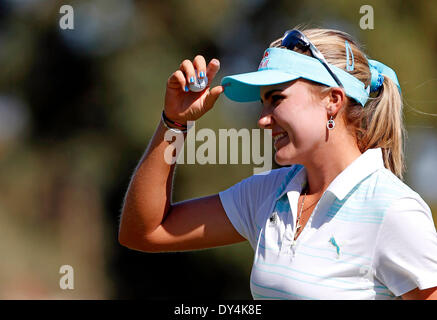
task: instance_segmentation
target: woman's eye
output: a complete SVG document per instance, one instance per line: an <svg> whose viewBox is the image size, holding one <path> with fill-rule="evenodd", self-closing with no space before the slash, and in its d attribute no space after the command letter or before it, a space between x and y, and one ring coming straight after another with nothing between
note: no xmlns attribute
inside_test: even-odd
<svg viewBox="0 0 437 320"><path fill-rule="evenodd" d="M272 99L272 103L275 103L284 98L283 96L279 95L274 95L270 98Z"/></svg>

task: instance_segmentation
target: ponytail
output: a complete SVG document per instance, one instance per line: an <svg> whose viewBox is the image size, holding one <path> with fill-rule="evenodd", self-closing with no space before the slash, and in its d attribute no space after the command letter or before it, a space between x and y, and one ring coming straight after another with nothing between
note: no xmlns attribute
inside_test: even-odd
<svg viewBox="0 0 437 320"><path fill-rule="evenodd" d="M344 115L346 123L352 124L356 134L358 146L362 153L371 148L381 148L385 167L393 172L399 178L403 181L403 176L406 169L404 155L406 132L403 122L402 109L402 96L396 84L389 77L385 77L380 89L376 92L374 97L370 97L364 108L356 104L349 104Z"/></svg>

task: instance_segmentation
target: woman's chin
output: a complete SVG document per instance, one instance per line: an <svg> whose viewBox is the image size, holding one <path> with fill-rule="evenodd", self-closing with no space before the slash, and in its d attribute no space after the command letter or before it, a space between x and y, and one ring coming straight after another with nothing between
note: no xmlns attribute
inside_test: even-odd
<svg viewBox="0 0 437 320"><path fill-rule="evenodd" d="M296 149L295 151L294 145L290 140L288 134L287 136L282 138L274 144L274 148L275 152L274 159L277 164L281 166L284 166L289 165L293 163L293 158L295 154Z"/></svg>
<svg viewBox="0 0 437 320"><path fill-rule="evenodd" d="M275 163L281 166L283 166L290 165L292 162L292 160L289 153L285 152L285 148L281 148L275 152L274 159Z"/></svg>

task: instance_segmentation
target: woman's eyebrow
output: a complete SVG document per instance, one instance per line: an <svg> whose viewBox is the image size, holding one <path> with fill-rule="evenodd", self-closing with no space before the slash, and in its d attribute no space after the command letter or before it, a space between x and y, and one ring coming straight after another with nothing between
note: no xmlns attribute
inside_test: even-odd
<svg viewBox="0 0 437 320"><path fill-rule="evenodd" d="M271 95L275 92L278 91L283 91L279 89L273 89L269 91L264 94L264 100L261 96L261 103L264 103L264 101L268 100Z"/></svg>

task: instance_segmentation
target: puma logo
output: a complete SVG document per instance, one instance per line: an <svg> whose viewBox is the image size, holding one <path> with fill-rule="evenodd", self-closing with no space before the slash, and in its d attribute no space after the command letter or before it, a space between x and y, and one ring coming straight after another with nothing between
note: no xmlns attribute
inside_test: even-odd
<svg viewBox="0 0 437 320"><path fill-rule="evenodd" d="M337 243L334 237L332 235L331 238L330 237L329 241L332 245L336 247L337 257L338 259L340 256L340 247Z"/></svg>

